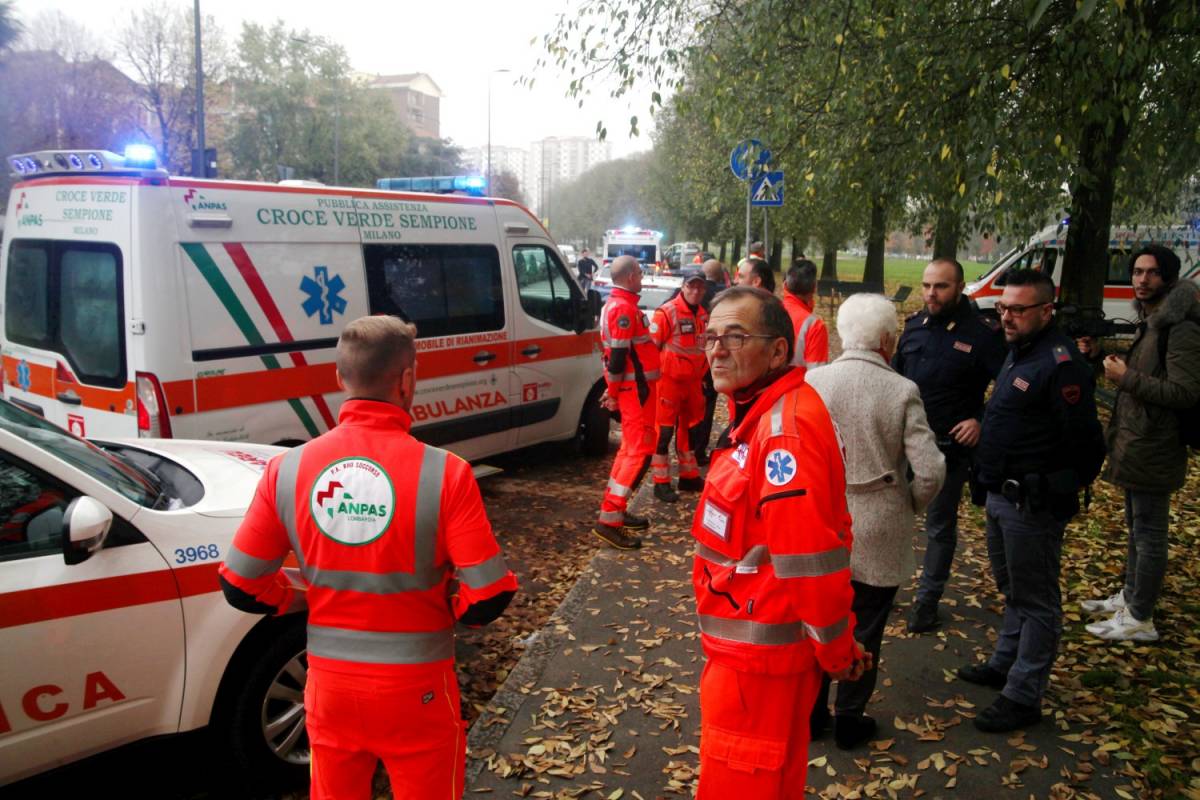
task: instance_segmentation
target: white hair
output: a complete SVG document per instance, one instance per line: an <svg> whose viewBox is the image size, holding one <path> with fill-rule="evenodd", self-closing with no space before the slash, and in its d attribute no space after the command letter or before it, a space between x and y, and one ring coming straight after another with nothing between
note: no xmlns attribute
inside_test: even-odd
<svg viewBox="0 0 1200 800"><path fill-rule="evenodd" d="M896 335L898 324L893 302L888 298L879 294L856 294L847 298L841 305L838 311L836 324L843 350L879 350L882 338L886 335L894 339Z"/></svg>

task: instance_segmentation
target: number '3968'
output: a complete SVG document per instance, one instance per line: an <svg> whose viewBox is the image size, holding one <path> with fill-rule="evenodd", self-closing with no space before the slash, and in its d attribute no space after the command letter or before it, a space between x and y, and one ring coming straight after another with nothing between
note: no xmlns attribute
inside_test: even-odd
<svg viewBox="0 0 1200 800"><path fill-rule="evenodd" d="M178 548L174 549L175 559L175 563L181 564L199 561L217 560L219 557L219 547L215 544L209 544L192 547Z"/></svg>

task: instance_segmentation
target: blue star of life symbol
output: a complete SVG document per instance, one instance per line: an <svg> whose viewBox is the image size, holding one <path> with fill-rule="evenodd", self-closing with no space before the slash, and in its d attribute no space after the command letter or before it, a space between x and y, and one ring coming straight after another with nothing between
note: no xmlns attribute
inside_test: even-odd
<svg viewBox="0 0 1200 800"><path fill-rule="evenodd" d="M770 483L774 485L782 485L788 482L796 471L795 459L789 452L782 450L777 450L769 454L766 462L767 476Z"/></svg>
<svg viewBox="0 0 1200 800"><path fill-rule="evenodd" d="M21 360L17 366L17 382L22 390L28 392L31 385L31 371L27 361Z"/></svg>
<svg viewBox="0 0 1200 800"><path fill-rule="evenodd" d="M299 287L308 295L308 299L303 303L302 308L308 317L319 313L320 324L327 325L333 323L333 312L344 314L347 303L346 299L339 295L346 286L340 275L329 276L327 266L314 266L314 277L304 276Z"/></svg>

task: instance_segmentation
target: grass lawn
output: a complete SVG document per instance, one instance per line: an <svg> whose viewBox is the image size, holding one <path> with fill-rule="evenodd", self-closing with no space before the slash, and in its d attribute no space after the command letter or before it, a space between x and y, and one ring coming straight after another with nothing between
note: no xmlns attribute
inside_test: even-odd
<svg viewBox="0 0 1200 800"><path fill-rule="evenodd" d="M929 260L897 257L886 257L884 266L885 286L889 291L894 291L896 286L901 285L913 286L914 294L919 293L922 273ZM861 280L864 270L865 258L861 256L838 256L838 275L840 280ZM963 264L966 281L971 281L987 271L991 265L968 260Z"/></svg>

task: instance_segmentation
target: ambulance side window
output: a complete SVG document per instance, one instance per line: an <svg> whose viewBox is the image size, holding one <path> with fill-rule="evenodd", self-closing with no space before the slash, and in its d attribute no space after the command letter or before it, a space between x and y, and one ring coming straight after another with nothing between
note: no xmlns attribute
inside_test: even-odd
<svg viewBox="0 0 1200 800"><path fill-rule="evenodd" d="M374 314L390 314L416 324L419 338L501 330L505 325L499 254L495 247L483 245L365 245L364 250L367 276L370 312Z"/></svg>
<svg viewBox="0 0 1200 800"><path fill-rule="evenodd" d="M519 297L522 308L530 316L566 330L572 329L575 321L575 314L572 293L579 291L557 258L548 247L537 245L519 245L514 248L513 257L517 280Z"/></svg>
<svg viewBox="0 0 1200 800"><path fill-rule="evenodd" d="M63 487L53 483L0 455L0 562L61 552L61 539L63 515L72 495Z"/></svg>
<svg viewBox="0 0 1200 800"><path fill-rule="evenodd" d="M46 344L50 338L49 311L49 251L44 247L20 241L14 241L10 249L5 295L5 326L7 338L32 344Z"/></svg>

